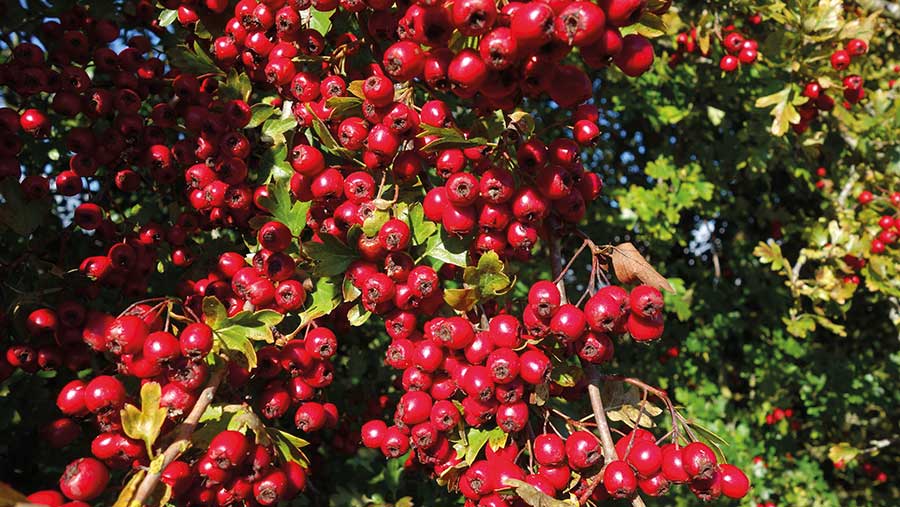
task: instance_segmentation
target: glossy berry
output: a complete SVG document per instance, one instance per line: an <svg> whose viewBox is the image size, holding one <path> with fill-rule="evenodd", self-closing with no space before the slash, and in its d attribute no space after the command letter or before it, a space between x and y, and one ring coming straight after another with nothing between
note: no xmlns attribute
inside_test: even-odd
<svg viewBox="0 0 900 507"><path fill-rule="evenodd" d="M207 455L220 469L226 470L239 466L247 459L250 449L250 443L246 436L238 431L226 430L216 435L209 444Z"/></svg>
<svg viewBox="0 0 900 507"><path fill-rule="evenodd" d="M682 448L682 457L684 469L688 476L693 480L701 479L706 480L710 479L715 475L717 461L714 453L707 445L700 442L693 442Z"/></svg>
<svg viewBox="0 0 900 507"><path fill-rule="evenodd" d="M565 442L565 446L567 461L570 466L576 469L583 469L588 468L603 459L602 454L600 441L594 434L581 430L572 433L567 438Z"/></svg>
<svg viewBox="0 0 900 507"><path fill-rule="evenodd" d="M565 462L566 458L566 445L562 438L555 434L541 434L535 438L533 443L534 455L535 460L541 465L556 465Z"/></svg>
<svg viewBox="0 0 900 507"><path fill-rule="evenodd" d="M603 484L608 494L615 498L627 498L633 495L637 488L637 478L629 465L623 461L616 460L609 463L604 470L603 479Z"/></svg>
<svg viewBox="0 0 900 507"><path fill-rule="evenodd" d="M749 480L744 472L734 465L728 464L721 464L719 467L719 473L721 484L721 490L723 495L733 499L739 499L744 497L749 492L750 486Z"/></svg>
<svg viewBox="0 0 900 507"><path fill-rule="evenodd" d="M80 458L70 463L65 469L59 481L60 490L67 498L77 501L89 501L95 499L103 493L109 481L109 473L107 467L101 462L93 458Z"/></svg>
<svg viewBox="0 0 900 507"><path fill-rule="evenodd" d="M90 412L95 413L117 410L121 408L125 403L127 394L124 387L120 381L114 377L110 376L99 376L91 380L84 389L84 400L85 406Z"/></svg>

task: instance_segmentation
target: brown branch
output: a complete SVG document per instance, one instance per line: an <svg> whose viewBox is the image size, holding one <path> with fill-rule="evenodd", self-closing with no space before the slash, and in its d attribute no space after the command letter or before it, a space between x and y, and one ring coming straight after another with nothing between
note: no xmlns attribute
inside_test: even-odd
<svg viewBox="0 0 900 507"><path fill-rule="evenodd" d="M190 444L190 439L201 417L211 403L218 388L227 372L227 368L222 367L215 372L207 385L200 394L197 401L185 420L178 428L174 441L166 449L163 454L163 461L157 473L149 471L140 484L129 505L144 505L146 500L154 490L160 479L162 471L187 449Z"/></svg>
<svg viewBox="0 0 900 507"><path fill-rule="evenodd" d="M588 383L588 392L594 416L600 435L601 442L605 463L619 459L612 437L605 411L598 383L603 376L596 375L596 371L592 371L592 379L597 379ZM644 507L645 505L640 495L636 494L632 500L632 507Z"/></svg>
<svg viewBox="0 0 900 507"><path fill-rule="evenodd" d="M551 233L550 244L550 251L552 271L552 275L555 283L560 293L563 304L567 304L568 300L566 290L563 278L564 271L559 238ZM551 230L555 224L551 223Z"/></svg>

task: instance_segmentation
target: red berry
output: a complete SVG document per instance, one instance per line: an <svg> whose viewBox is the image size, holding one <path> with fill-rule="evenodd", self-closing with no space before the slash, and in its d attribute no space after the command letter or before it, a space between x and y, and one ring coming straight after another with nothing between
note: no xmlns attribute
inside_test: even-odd
<svg viewBox="0 0 900 507"><path fill-rule="evenodd" d="M700 442L692 442L682 449L682 455L684 470L693 481L699 479L706 480L710 479L715 475L717 461L714 453L707 445Z"/></svg>
<svg viewBox="0 0 900 507"><path fill-rule="evenodd" d="M637 488L637 479L629 466L624 461L616 460L609 463L604 470L603 479L604 486L609 495L615 498L627 498L634 494Z"/></svg>
<svg viewBox="0 0 900 507"><path fill-rule="evenodd" d="M249 455L250 449L250 442L244 434L237 431L227 430L219 433L211 440L207 453L208 458L212 461L221 469L226 470L239 466L246 460Z"/></svg>
<svg viewBox="0 0 900 507"><path fill-rule="evenodd" d="M537 436L534 440L533 445L534 459L541 465L556 465L564 462L566 458L566 445L562 438L555 434L550 433Z"/></svg>
<svg viewBox="0 0 900 507"><path fill-rule="evenodd" d="M127 395L124 387L120 381L114 377L110 376L99 376L91 380L84 389L84 402L86 407L90 412L95 413L111 411L116 411L124 406Z"/></svg>
<svg viewBox="0 0 900 507"><path fill-rule="evenodd" d="M744 472L734 465L728 464L721 464L719 467L719 473L721 484L721 490L724 495L733 499L738 499L742 498L748 493L750 486L749 480Z"/></svg>
<svg viewBox="0 0 900 507"><path fill-rule="evenodd" d="M587 431L580 430L574 432L568 436L565 442L565 448L568 464L575 469L583 469L588 468L598 462L603 458L599 439L593 434Z"/></svg>
<svg viewBox="0 0 900 507"><path fill-rule="evenodd" d="M96 459L92 458L81 458L72 462L67 466L60 479L59 484L61 492L71 500L82 501L90 501L101 495L109 482L109 473L105 465Z"/></svg>

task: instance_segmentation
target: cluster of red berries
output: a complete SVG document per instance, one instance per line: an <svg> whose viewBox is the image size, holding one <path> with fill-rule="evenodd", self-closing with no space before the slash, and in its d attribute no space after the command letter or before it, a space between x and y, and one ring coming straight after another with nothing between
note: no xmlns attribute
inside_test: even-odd
<svg viewBox="0 0 900 507"><path fill-rule="evenodd" d="M720 38L721 45L725 52L719 63L719 67L726 72L734 72L742 65L751 65L758 60L758 41L744 35L732 24L722 28L725 35ZM697 28L692 28L685 32L678 33L675 40L677 49L670 55L669 62L670 67L675 67L685 59L687 55L697 53L704 57L708 57L710 51L703 53L697 39ZM756 23L750 24L758 24L762 21L758 18Z"/></svg>
<svg viewBox="0 0 900 507"><path fill-rule="evenodd" d="M797 108L801 118L800 122L791 126L799 134L805 132L817 117L820 111L827 112L833 110L835 103L834 99L827 93L827 89L817 81L811 81L805 85L802 95L807 98L807 102ZM865 55L868 50L868 44L862 39L851 39L846 43L844 48L834 51L830 57L831 65L835 71L844 72L849 68L853 59ZM843 106L847 109L864 98L865 94L864 83L862 77L856 74L850 74L843 77Z"/></svg>
<svg viewBox="0 0 900 507"><path fill-rule="evenodd" d="M476 174L464 171L465 151L457 149L448 149L440 153L436 163L438 173L445 177L445 184L429 190L423 203L425 218L439 223L450 233L463 236L479 231L473 243L474 249L480 253L494 251L503 258L527 260L542 231L542 224L551 214L564 223L579 223L586 213L586 205L598 197L603 185L599 175L585 170L580 162L580 149L575 141L565 138L556 139L549 147L535 137L523 143L517 152L517 168L520 179L531 183L517 186L512 172L508 169L481 164L475 168ZM583 122L589 124L584 128L596 130L596 107L579 107L590 115L582 119L576 111L576 127Z"/></svg>
<svg viewBox="0 0 900 507"><path fill-rule="evenodd" d="M403 390L390 425L379 419L363 424L361 435L364 446L381 450L386 457L395 458L414 450L412 454L438 478L454 477L452 482L473 506L509 506L516 495L506 489L505 479L523 480L552 497L567 489L574 473L586 476L584 470L603 465L599 439L588 431L575 431L565 438L552 434L540 435L528 446L541 469L528 474L520 464L519 444L529 419L529 396L536 387L548 381L554 351L578 355L584 363L604 363L613 357L613 343L609 335L629 333L635 341L657 340L662 332L662 294L652 286L640 285L628 292L619 286L606 286L589 299L583 310L562 300L558 287L549 280L533 284L521 320L507 313L497 314L480 328L463 316L427 320L421 332L415 326L415 316L395 313L386 319L386 328L392 339L384 362L402 372L401 383ZM621 440L618 448L625 461L610 461L604 475L605 494L597 488L597 495L622 498L634 495L639 485L644 492L656 496L666 492L669 482L689 482L700 497L713 498L723 494L737 498L744 496L750 484L740 470L725 464L715 472L715 457L705 444L691 444L684 451L699 449L703 457L696 460L698 471L663 476L662 453L651 434L639 430L637 442L633 447L628 437ZM486 448L484 459L467 466L451 442L458 428L484 427L494 425L512 437L512 442L502 449ZM565 395L566 388L551 381L550 395ZM575 491L597 487L582 479ZM672 460L681 457L682 450L670 445ZM583 385L569 390L584 390Z"/></svg>
<svg viewBox="0 0 900 507"><path fill-rule="evenodd" d="M879 218L878 223L879 231L872 240L870 244L870 254L877 255L885 253L888 247L897 243L900 232L900 215L897 214L896 209L900 209L900 192L894 191L886 199L878 197L878 201L882 201L887 200L891 210L895 213L883 215ZM863 190L857 197L857 202L863 206L867 206L877 200L876 196L870 190Z"/></svg>
<svg viewBox="0 0 900 507"><path fill-rule="evenodd" d="M300 13L312 6L321 11L338 10L356 14L371 39L392 43L381 52L383 71L375 74L388 79L380 89L392 90L391 80L401 82L419 78L435 91L450 92L465 98L477 97L475 103L493 109L513 107L523 96L538 97L544 92L564 107L574 106L590 97L592 87L590 77L577 66L558 63L576 47L583 61L592 68L603 68L612 62L629 76L638 76L649 68L655 56L648 40L637 34L622 36L620 29L637 23L648 9L644 0L603 0L597 3L579 1L555 5L542 2L512 2L500 6L492 0L467 0L450 4L431 2L395 5L385 1L272 1L242 0L235 5L232 17L226 23L225 33L210 43L217 63L225 68L240 65L255 81L266 81L281 88L283 97L306 103L318 113L327 109L326 99L310 91L310 81L317 81L318 65L301 71L294 60L298 55L314 59L324 54L327 40L319 33L304 27ZM345 57L355 55L366 42L347 32L333 41ZM206 15L198 10L191 15L181 15L198 6L171 1L183 24L190 25ZM459 37L476 39L471 48L459 48L452 42ZM655 14L666 12L669 4L665 1ZM369 102L369 108L384 107Z"/></svg>
<svg viewBox="0 0 900 507"><path fill-rule="evenodd" d="M775 407L770 413L766 414L765 421L767 425L774 425L783 420L788 420L790 424L791 429L797 431L800 427L800 421L793 419L794 415L794 410L791 408L787 408L783 409L779 407Z"/></svg>
<svg viewBox="0 0 900 507"><path fill-rule="evenodd" d="M161 481L171 488L173 500L194 505L239 505L243 502L264 506L275 505L283 501L289 501L306 488L307 471L296 462L288 461L278 464L273 451L270 447L255 442L251 435L232 430L225 430L214 436L204 454L192 465L184 461L174 461L162 471Z"/></svg>
<svg viewBox="0 0 900 507"><path fill-rule="evenodd" d="M722 40L722 46L728 53L721 58L719 65L722 70L726 72L733 72L737 70L740 65L751 65L758 59L758 42L754 39L745 36L731 27L732 31L726 28L726 34Z"/></svg>
<svg viewBox="0 0 900 507"><path fill-rule="evenodd" d="M883 483L887 482L888 476L878 465L871 462L866 461L861 464L861 468L867 477L874 481L879 483Z"/></svg>

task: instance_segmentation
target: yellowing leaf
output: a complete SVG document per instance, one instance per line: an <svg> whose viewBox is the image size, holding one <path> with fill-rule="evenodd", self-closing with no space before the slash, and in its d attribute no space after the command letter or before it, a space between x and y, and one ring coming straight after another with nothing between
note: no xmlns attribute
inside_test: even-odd
<svg viewBox="0 0 900 507"><path fill-rule="evenodd" d="M839 462L846 464L855 459L858 455L860 451L846 442L841 442L841 443L834 445L829 449L828 457L834 464Z"/></svg>
<svg viewBox="0 0 900 507"><path fill-rule="evenodd" d="M638 281L643 283L671 293L675 292L673 288L666 279L653 268L630 242L613 247L611 258L616 277L623 283L632 283Z"/></svg>
<svg viewBox="0 0 900 507"><path fill-rule="evenodd" d="M535 487L523 481L512 479L505 479L505 485L515 489L516 494L527 504L532 507L578 507L578 502L572 499L560 500L554 498L542 492Z"/></svg>
<svg viewBox="0 0 900 507"><path fill-rule="evenodd" d="M161 392L161 384L154 382L148 382L141 387L141 409L127 403L121 412L121 421L124 432L131 438L143 440L146 445L149 457L153 458L153 446L166 419L167 409L160 406Z"/></svg>
<svg viewBox="0 0 900 507"><path fill-rule="evenodd" d="M123 488L112 507L133 507L132 500L139 486L146 474L146 470L140 470L132 476Z"/></svg>
<svg viewBox="0 0 900 507"><path fill-rule="evenodd" d="M0 482L0 506L13 505L20 503L27 503L28 501L27 497L23 494L17 491L7 484L3 482Z"/></svg>
<svg viewBox="0 0 900 507"><path fill-rule="evenodd" d="M445 302L452 308L460 312L466 312L473 308L477 302L477 296L474 288L462 288L460 289L445 289L443 293Z"/></svg>
<svg viewBox="0 0 900 507"><path fill-rule="evenodd" d="M632 427L636 425L649 428L656 426L652 418L662 413L662 409L648 402L643 404L643 413L641 413L641 405L621 405L617 410L607 410L607 417L612 421L620 421Z"/></svg>

